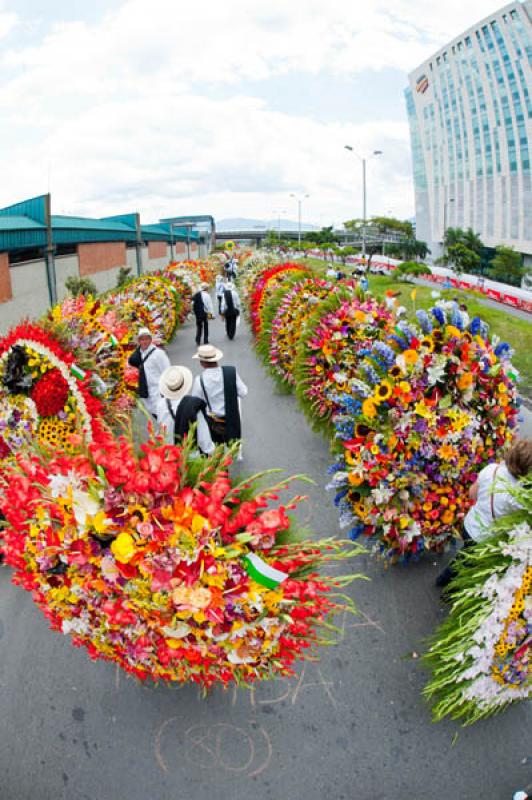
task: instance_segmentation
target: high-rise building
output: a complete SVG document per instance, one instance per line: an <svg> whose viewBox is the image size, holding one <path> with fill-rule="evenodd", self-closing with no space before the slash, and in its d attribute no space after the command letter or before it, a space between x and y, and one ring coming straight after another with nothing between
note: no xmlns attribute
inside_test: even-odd
<svg viewBox="0 0 532 800"><path fill-rule="evenodd" d="M490 248L502 243L524 253L526 263L532 263L532 1L510 3L487 17L442 48L409 75L409 88L405 91L411 136L416 209L417 238L428 242L434 258L441 253L444 230L448 227L471 227Z"/></svg>

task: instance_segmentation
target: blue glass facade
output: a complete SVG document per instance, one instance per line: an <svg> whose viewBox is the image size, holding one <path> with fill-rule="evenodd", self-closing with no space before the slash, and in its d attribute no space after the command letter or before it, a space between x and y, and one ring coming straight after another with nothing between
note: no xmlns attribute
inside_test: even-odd
<svg viewBox="0 0 532 800"><path fill-rule="evenodd" d="M532 121L532 0L507 5L460 36L411 73L406 98L412 145L418 236L428 241L437 256L445 226L473 227L487 245L508 244L532 256L532 180L531 169Z"/></svg>

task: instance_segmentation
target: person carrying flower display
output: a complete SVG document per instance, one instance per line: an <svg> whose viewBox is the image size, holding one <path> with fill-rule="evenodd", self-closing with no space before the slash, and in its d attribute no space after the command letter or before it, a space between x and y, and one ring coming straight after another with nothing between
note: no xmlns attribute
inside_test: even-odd
<svg viewBox="0 0 532 800"><path fill-rule="evenodd" d="M140 328L137 335L138 345L129 359L129 364L139 369L138 394L148 411L153 417L157 419L157 405L159 397L159 380L162 373L170 364L168 356L163 349L153 344L152 334L148 328Z"/></svg>
<svg viewBox="0 0 532 800"><path fill-rule="evenodd" d="M462 534L465 549L479 542L490 536L490 525L498 519L520 509L520 505L507 489L532 472L532 440L522 439L516 441L507 452L502 462L489 464L480 471L476 481L469 490L469 497L474 503L464 518ZM441 588L446 587L454 576L454 560L442 571L436 580L436 585Z"/></svg>
<svg viewBox="0 0 532 800"><path fill-rule="evenodd" d="M214 312L211 298L208 292L209 287L207 283L202 283L199 290L195 292L192 298L193 306L193 310L196 320L196 336L195 340L197 345L200 345L203 334L204 344L208 344L209 335L208 324L208 319L214 317Z"/></svg>
<svg viewBox="0 0 532 800"><path fill-rule="evenodd" d="M159 389L161 394L157 408L157 417L159 425L165 436L165 441L169 444L179 444L187 434L191 425L197 422L196 441L200 452L204 455L211 455L215 448L205 416L206 406L205 400L189 395L193 382L192 372L186 366L170 366L162 374L159 380Z"/></svg>
<svg viewBox="0 0 532 800"><path fill-rule="evenodd" d="M205 345L199 347L193 358L199 360L204 373L195 378L192 390L193 396L203 399L207 405L207 420L214 443L219 444L227 444L234 440L242 439L241 428L240 399L248 394L248 389L238 374L234 366L228 366L220 367L219 362L223 356L223 352L212 345Z"/></svg>
<svg viewBox="0 0 532 800"><path fill-rule="evenodd" d="M224 316L227 336L231 340L235 337L237 320L241 312L241 307L240 298L232 282L227 281L224 286L221 304L221 309L220 313Z"/></svg>

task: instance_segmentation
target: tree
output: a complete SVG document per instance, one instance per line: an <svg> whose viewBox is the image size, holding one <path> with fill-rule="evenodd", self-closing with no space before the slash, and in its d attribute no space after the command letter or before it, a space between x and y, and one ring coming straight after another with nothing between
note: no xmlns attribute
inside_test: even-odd
<svg viewBox="0 0 532 800"><path fill-rule="evenodd" d="M392 231L402 234L409 239L414 239L414 231L413 224L409 221L405 220L403 221L396 218L384 216L375 216L371 218L370 223L376 225L381 233Z"/></svg>
<svg viewBox="0 0 532 800"><path fill-rule="evenodd" d="M75 297L81 295L97 295L97 290L96 286L89 278L74 276L72 275L65 280L65 287L70 294Z"/></svg>
<svg viewBox="0 0 532 800"><path fill-rule="evenodd" d="M480 256L482 250L484 246L479 236L475 233L470 226L467 230L457 227L456 228L450 227L445 230L444 237L444 247L446 252L448 252L449 248L458 244L465 246L466 248Z"/></svg>
<svg viewBox="0 0 532 800"><path fill-rule="evenodd" d="M459 274L465 271L470 272L474 271L479 268L481 260L478 254L460 242L447 247L447 257L452 265L454 271Z"/></svg>
<svg viewBox="0 0 532 800"><path fill-rule="evenodd" d="M400 280L408 279L409 277L413 277L431 274L430 268L426 265L418 262L407 261L398 265L393 272L394 277Z"/></svg>
<svg viewBox="0 0 532 800"><path fill-rule="evenodd" d="M118 272L116 287L119 288L121 287L130 280L130 274L132 269L128 267L120 267L119 274Z"/></svg>
<svg viewBox="0 0 532 800"><path fill-rule="evenodd" d="M517 286L521 284L523 278L527 270L523 265L522 255L511 247L500 245L496 247L496 254L490 263L488 270L488 275L494 279Z"/></svg>

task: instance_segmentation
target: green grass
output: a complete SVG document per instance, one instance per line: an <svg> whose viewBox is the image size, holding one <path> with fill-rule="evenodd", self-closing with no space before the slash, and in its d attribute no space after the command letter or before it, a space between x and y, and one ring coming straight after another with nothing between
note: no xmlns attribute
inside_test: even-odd
<svg viewBox="0 0 532 800"><path fill-rule="evenodd" d="M398 281L387 275L370 275L368 276L370 291L377 297L384 297L386 290L391 289L395 292L399 292L398 303L406 307L408 317L412 319L416 309L428 309L433 306L435 301L431 293L436 290L440 292L442 299L451 299L456 297L467 305L467 309L471 318L478 316L489 324L491 336L496 335L511 345L515 351L512 361L521 374L520 392L528 398L532 398L532 360L530 356L532 349L532 323L506 312L503 308L496 309L479 302L478 298L483 297L477 292L470 292L456 289L444 290L437 286L430 287ZM329 266L319 259L309 258L300 261L313 268L318 273L324 273ZM416 291L415 307L410 295L414 287Z"/></svg>

